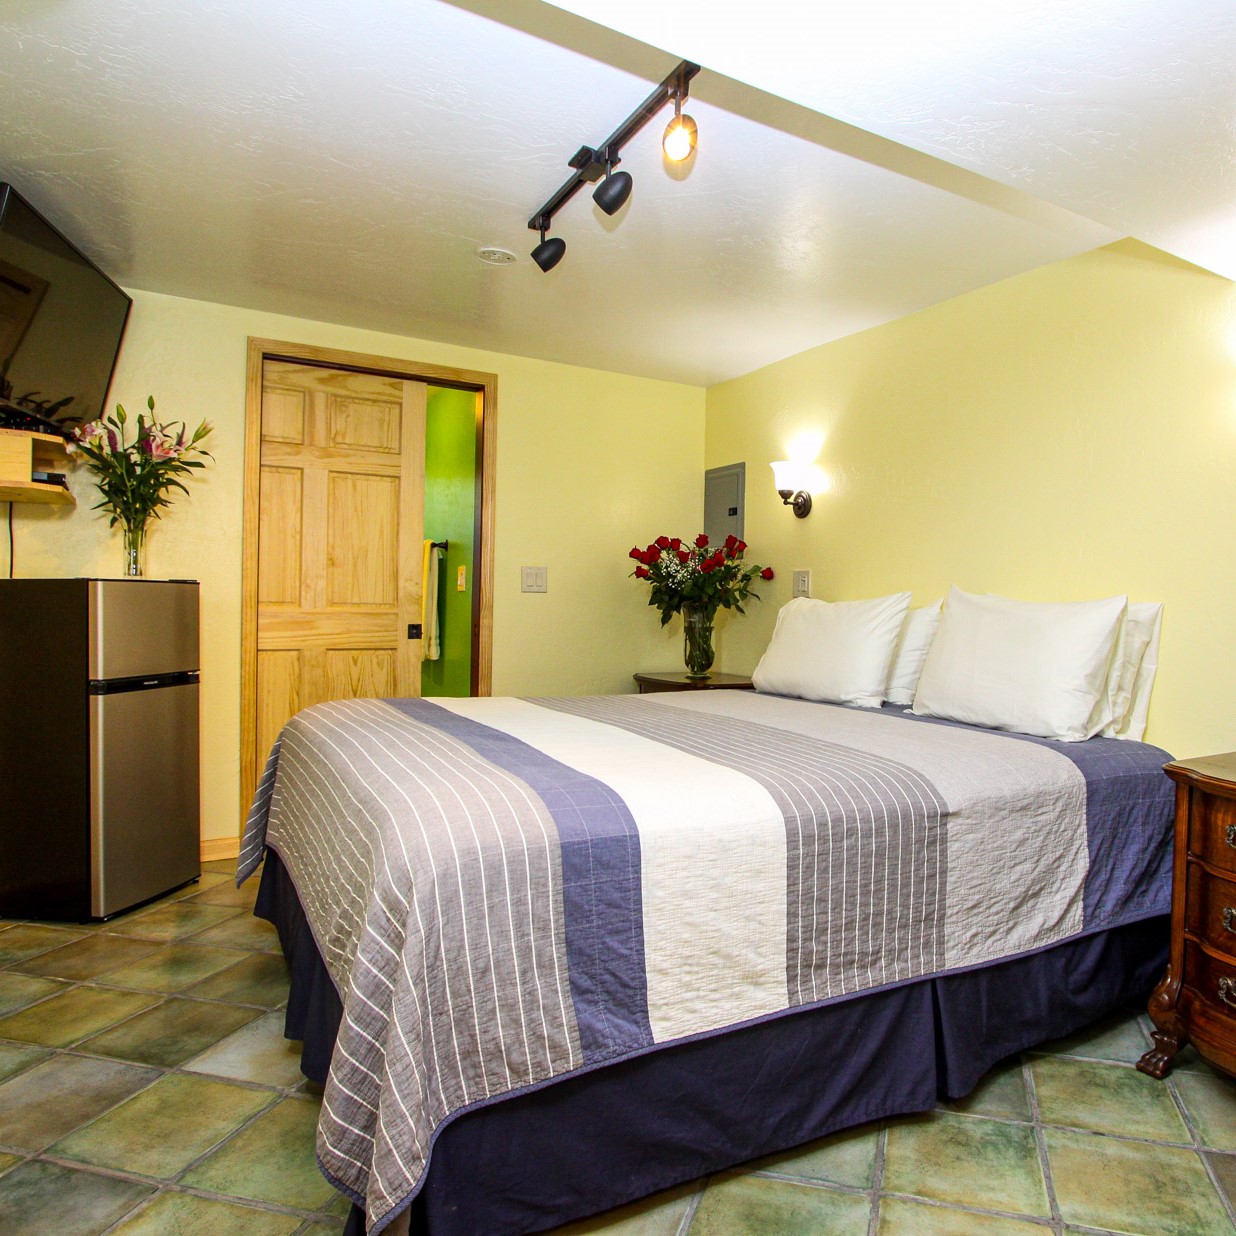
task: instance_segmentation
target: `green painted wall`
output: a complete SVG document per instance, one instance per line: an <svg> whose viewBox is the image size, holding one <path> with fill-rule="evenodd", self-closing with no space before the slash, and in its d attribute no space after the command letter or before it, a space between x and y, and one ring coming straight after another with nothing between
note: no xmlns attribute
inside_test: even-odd
<svg viewBox="0 0 1236 1236"><path fill-rule="evenodd" d="M430 387L427 400L424 529L426 539L450 541L439 579L441 623L441 659L422 663L421 690L423 696L466 696L470 695L471 658L471 618L473 591L476 448L475 397L472 392ZM465 567L465 591L457 590L459 567Z"/></svg>

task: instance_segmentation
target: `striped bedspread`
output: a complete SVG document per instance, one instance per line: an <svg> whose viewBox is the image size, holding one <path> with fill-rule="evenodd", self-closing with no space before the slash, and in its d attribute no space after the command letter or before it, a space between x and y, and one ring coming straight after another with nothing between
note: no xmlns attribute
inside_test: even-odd
<svg viewBox="0 0 1236 1236"><path fill-rule="evenodd" d="M814 704L737 691L563 699L364 700L321 704L291 720L272 753L245 832L239 878L252 872L269 843L287 866L345 1007L319 1127L318 1158L328 1177L366 1207L371 1230L380 1230L418 1191L436 1130L455 1113L675 1041L924 976L976 966L1169 910L1171 793L1158 748L1107 739L1066 745L877 711Z"/></svg>

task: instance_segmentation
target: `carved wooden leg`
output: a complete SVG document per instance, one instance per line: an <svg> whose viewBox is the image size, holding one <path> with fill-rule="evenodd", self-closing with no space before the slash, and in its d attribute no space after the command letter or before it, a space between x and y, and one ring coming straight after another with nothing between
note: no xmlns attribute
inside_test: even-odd
<svg viewBox="0 0 1236 1236"><path fill-rule="evenodd" d="M1140 1071L1160 1080L1166 1076L1176 1055L1189 1042L1187 1031L1177 1012L1181 986L1180 979L1170 963L1163 978L1150 997L1147 1012L1157 1028L1152 1034L1155 1046L1141 1057L1136 1066Z"/></svg>
<svg viewBox="0 0 1236 1236"><path fill-rule="evenodd" d="M1176 1033L1158 1029L1151 1033L1156 1046L1145 1053L1138 1061L1136 1067L1141 1071L1157 1079L1163 1079L1170 1070L1174 1057L1188 1042L1187 1035L1178 1029Z"/></svg>

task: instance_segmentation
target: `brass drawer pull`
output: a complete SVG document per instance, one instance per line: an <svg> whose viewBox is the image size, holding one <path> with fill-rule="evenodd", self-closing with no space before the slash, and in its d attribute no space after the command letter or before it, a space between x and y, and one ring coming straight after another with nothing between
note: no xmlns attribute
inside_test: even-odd
<svg viewBox="0 0 1236 1236"><path fill-rule="evenodd" d="M1226 826L1225 835L1225 840L1227 845L1236 850L1236 824Z"/></svg>
<svg viewBox="0 0 1236 1236"><path fill-rule="evenodd" d="M1229 906L1224 908L1222 918L1224 928L1228 931L1236 934L1236 908Z"/></svg>
<svg viewBox="0 0 1236 1236"><path fill-rule="evenodd" d="M1221 977L1218 983L1218 998L1224 1003L1231 1007L1236 1008L1236 980L1228 977Z"/></svg>

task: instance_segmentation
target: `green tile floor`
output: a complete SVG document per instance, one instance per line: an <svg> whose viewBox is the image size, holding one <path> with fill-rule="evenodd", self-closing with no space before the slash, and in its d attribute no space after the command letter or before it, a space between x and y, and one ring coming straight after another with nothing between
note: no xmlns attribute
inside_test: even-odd
<svg viewBox="0 0 1236 1236"><path fill-rule="evenodd" d="M191 1234L265 1236L339 1232L347 1207L316 1171L312 1146L320 1092L298 1073L298 1048L281 1037L287 977L273 931L250 914L256 879L234 890L228 863L212 863L198 884L105 925L0 923L0 1234L70 1236ZM1082 1033L1004 1063L971 1096L930 1113L865 1126L561 1229L556 1236L816 1236L1043 1236L1047 1233L1122 1233L1131 1236L1205 1236L1236 1231L1236 1082L1219 1075L1186 1050L1166 1085L1138 1074L1132 1065L1149 1043L1145 1014L1134 1008Z"/></svg>

